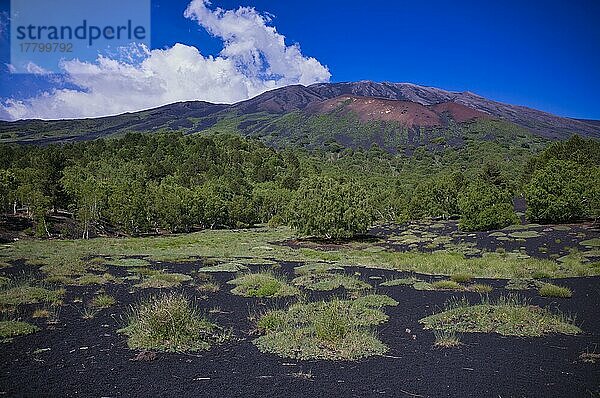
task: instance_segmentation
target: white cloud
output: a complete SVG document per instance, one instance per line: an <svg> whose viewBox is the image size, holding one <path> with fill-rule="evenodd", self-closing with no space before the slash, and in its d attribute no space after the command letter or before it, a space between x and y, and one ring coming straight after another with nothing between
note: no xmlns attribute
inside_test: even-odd
<svg viewBox="0 0 600 398"><path fill-rule="evenodd" d="M196 21L211 34L223 40L223 49L218 56L204 56L195 47L179 44L164 50L150 50L142 46L134 46L117 58L101 56L93 63L74 60L66 61L61 65L66 81L79 89L55 89L35 97L20 101L8 98L0 107L0 118L18 119L29 118L53 119L104 116L154 107L178 101L199 100L222 103L232 103L249 98L271 89L292 84L307 84L329 81L330 72L314 58L304 56L297 44L285 45L285 37L268 24L272 19L268 16L257 12L254 8L244 7L234 10L210 9L208 0L192 0L184 15Z"/></svg>
<svg viewBox="0 0 600 398"><path fill-rule="evenodd" d="M43 68L32 62L29 62L25 67L26 71L31 74L40 75L46 75L50 74L50 72Z"/></svg>

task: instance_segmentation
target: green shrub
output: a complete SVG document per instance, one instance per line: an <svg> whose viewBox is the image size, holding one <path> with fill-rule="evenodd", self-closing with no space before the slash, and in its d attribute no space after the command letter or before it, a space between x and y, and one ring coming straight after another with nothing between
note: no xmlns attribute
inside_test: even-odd
<svg viewBox="0 0 600 398"><path fill-rule="evenodd" d="M480 180L476 180L469 185L461 194L459 198L460 218L459 225L460 229L467 231L473 231L499 229L518 222L519 220L514 211L511 194L506 190Z"/></svg>
<svg viewBox="0 0 600 398"><path fill-rule="evenodd" d="M457 197L464 184L464 176L458 172L451 174L443 174L427 179L420 181L412 193L408 205L408 213L412 219L419 219L425 217L449 217L459 213Z"/></svg>
<svg viewBox="0 0 600 398"><path fill-rule="evenodd" d="M547 223L559 223L573 221L586 217L597 217L600 213L598 198L600 194L600 173L592 167L585 167L572 161L564 161L552 160L544 167L535 172L526 188L527 208L527 218L532 221Z"/></svg>
<svg viewBox="0 0 600 398"><path fill-rule="evenodd" d="M374 217L368 205L368 197L366 189L355 181L346 181L329 178L311 178L302 182L291 205L289 225L301 234L315 236L328 239L349 238L359 234L366 233L372 222Z"/></svg>

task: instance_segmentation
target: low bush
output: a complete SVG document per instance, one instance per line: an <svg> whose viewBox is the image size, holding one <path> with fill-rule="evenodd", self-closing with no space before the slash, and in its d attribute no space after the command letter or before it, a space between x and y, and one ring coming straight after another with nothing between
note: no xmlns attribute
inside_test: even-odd
<svg viewBox="0 0 600 398"><path fill-rule="evenodd" d="M576 220L587 217L598 217L600 213L599 203L600 191L599 172L597 167L587 167L571 161L559 160L552 160L542 168L535 171L525 191L528 205L526 214L529 220L545 223L562 223Z"/></svg>

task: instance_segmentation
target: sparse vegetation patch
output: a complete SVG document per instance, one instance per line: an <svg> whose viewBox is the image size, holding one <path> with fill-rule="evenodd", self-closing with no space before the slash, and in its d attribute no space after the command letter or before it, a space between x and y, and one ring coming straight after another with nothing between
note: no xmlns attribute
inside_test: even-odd
<svg viewBox="0 0 600 398"><path fill-rule="evenodd" d="M52 303L60 301L65 292L63 289L55 290L51 290L41 287L31 285L29 282L19 282L15 284L10 284L0 291L0 306L17 306L23 304L48 303Z"/></svg>
<svg viewBox="0 0 600 398"><path fill-rule="evenodd" d="M301 275L321 273L330 273L334 271L343 271L343 268L337 265L329 263L308 263L301 266L295 267L294 271L297 275Z"/></svg>
<svg viewBox="0 0 600 398"><path fill-rule="evenodd" d="M225 263L206 267L201 268L200 271L204 273L214 273L216 272L233 273L245 271L247 271L250 269L245 265L240 263L234 262Z"/></svg>
<svg viewBox="0 0 600 398"><path fill-rule="evenodd" d="M509 296L502 296L495 301L483 299L481 304L471 305L466 299L449 301L446 305L445 311L427 317L420 320L426 329L430 329L453 332L466 332L497 333L502 335L534 337L553 333L572 334L579 334L582 330L574 325L570 319L560 314L555 314L543 308L531 305L525 300L513 295Z"/></svg>
<svg viewBox="0 0 600 398"><path fill-rule="evenodd" d="M147 260L140 258L118 258L112 259L107 261L106 264L114 266L124 267L128 268L133 267L146 267L150 264Z"/></svg>
<svg viewBox="0 0 600 398"><path fill-rule="evenodd" d="M40 330L37 326L25 322L9 320L10 321L0 321L0 339L9 339L17 336L30 334L36 332Z"/></svg>
<svg viewBox="0 0 600 398"><path fill-rule="evenodd" d="M273 353L283 357L305 360L312 359L339 360L353 360L385 353L388 349L376 336L373 327L387 321L388 317L382 310L383 306L398 305L396 301L386 296L370 295L354 300L335 299L328 301L294 304L286 310L275 310L267 312L257 321L258 330L264 334L253 342L263 352Z"/></svg>

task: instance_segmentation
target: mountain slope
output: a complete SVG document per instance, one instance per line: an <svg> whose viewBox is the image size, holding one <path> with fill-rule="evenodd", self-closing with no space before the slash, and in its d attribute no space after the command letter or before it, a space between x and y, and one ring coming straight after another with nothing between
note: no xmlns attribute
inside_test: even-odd
<svg viewBox="0 0 600 398"><path fill-rule="evenodd" d="M359 135L361 128L347 123L366 124L373 134L365 134L373 139L374 129L384 130L386 136L395 134L409 136L420 135L422 130L451 129L458 124L469 123L474 120L494 119L511 123L527 130L535 135L550 139L564 139L576 133L585 137L600 138L600 124L594 121L563 118L533 109L496 102L469 92L454 92L406 83L381 83L362 81L363 82L317 84L306 87L298 85L285 87L264 93L254 98L234 104L214 104L198 101L172 104L144 111L94 119L51 121L29 120L13 122L0 122L0 142L16 142L42 144L86 140L125 134L130 132L180 131L185 134L205 132L235 132L264 138L270 135L299 137L311 132L312 128L301 129L307 122L322 123L326 118L331 126L342 130L332 131L330 135L345 145L349 142L347 130L352 130L353 137L368 145ZM312 137L301 138L310 144ZM415 146L419 141L408 140ZM382 122L375 128L373 122Z"/></svg>
<svg viewBox="0 0 600 398"><path fill-rule="evenodd" d="M350 94L360 96L376 97L415 102L424 105L431 105L444 102L452 102L464 105L472 109L489 114L494 117L509 121L526 128L537 134L550 138L557 139L567 138L574 133L589 137L600 138L600 128L589 121L585 122L575 119L565 118L522 106L510 105L487 99L470 92L452 92L435 88L419 86L411 83L379 83L368 81L350 83L316 84L308 87L314 92L329 98Z"/></svg>

